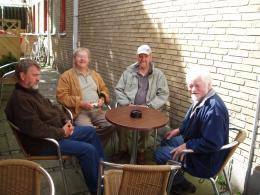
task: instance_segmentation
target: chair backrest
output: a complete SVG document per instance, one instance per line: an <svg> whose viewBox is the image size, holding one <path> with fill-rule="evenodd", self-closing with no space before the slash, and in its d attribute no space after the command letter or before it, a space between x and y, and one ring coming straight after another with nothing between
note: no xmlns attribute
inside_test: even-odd
<svg viewBox="0 0 260 195"><path fill-rule="evenodd" d="M239 144L243 143L243 142L246 138L247 135L245 131L244 130L234 129L233 130L237 131L237 134L233 142L222 147L221 150L224 150L229 149L229 150L225 159L220 169L216 175L218 175L224 168L231 158L237 148L238 148Z"/></svg>
<svg viewBox="0 0 260 195"><path fill-rule="evenodd" d="M171 169L170 165L124 165L122 179L119 191L119 194L126 194L124 195L130 194L128 195L133 194L137 195L146 194L153 195L151 194L158 195L162 195L167 193L167 190L166 192L169 177L171 170Z"/></svg>
<svg viewBox="0 0 260 195"><path fill-rule="evenodd" d="M41 186L42 176L44 176L47 181L49 188L49 195L55 195L55 189L53 181L51 177L46 170L36 163L31 161L18 159L10 159L8 160L0 160L0 194L4 194L29 195L40 195L41 191Z"/></svg>
<svg viewBox="0 0 260 195"><path fill-rule="evenodd" d="M106 165L111 166L115 168L107 171L104 174L104 183L105 195L116 195L121 194L128 195L132 194L139 195L147 194L152 195L167 195L167 188L170 174L173 169L180 169L180 166L162 165L141 165L125 164L123 165L114 163L100 162Z"/></svg>

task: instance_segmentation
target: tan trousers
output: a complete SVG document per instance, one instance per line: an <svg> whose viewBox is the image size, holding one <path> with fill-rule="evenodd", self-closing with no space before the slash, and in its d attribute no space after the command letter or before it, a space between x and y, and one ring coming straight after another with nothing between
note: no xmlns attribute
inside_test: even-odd
<svg viewBox="0 0 260 195"><path fill-rule="evenodd" d="M78 115L74 122L76 126L92 126L96 128L97 135L99 136L104 146L106 144L112 135L113 131L115 130L114 126L105 119L105 111L101 110L87 111L84 110Z"/></svg>

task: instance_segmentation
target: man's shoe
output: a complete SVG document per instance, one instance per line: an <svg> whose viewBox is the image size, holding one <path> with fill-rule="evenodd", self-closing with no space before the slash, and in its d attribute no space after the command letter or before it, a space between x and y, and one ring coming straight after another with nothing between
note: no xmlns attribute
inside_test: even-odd
<svg viewBox="0 0 260 195"><path fill-rule="evenodd" d="M184 180L180 183L172 186L171 191L172 193L178 195L176 194L181 194L186 192L191 193L195 193L196 191L196 187L190 182L184 178Z"/></svg>
<svg viewBox="0 0 260 195"><path fill-rule="evenodd" d="M119 151L117 154L113 155L111 159L113 163L114 162L116 163L119 162L121 160L129 158L129 156L128 151Z"/></svg>

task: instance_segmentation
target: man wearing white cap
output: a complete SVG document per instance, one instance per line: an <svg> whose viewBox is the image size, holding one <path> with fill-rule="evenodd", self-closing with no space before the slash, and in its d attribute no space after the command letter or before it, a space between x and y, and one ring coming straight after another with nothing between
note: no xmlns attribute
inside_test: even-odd
<svg viewBox="0 0 260 195"><path fill-rule="evenodd" d="M168 100L169 92L167 81L162 71L154 67L152 60L152 52L151 48L147 45L141 45L137 50L137 62L131 65L124 71L115 88L116 95L116 99L119 106L126 106L137 105L144 106L152 108L157 109L161 108ZM126 156L128 149L128 144L127 139L128 135L128 131L122 130L118 131L119 137L119 152L116 159L117 161ZM144 164L144 149L146 148L148 135L147 133L142 133L141 136L142 137L141 142L139 148L137 160L139 164Z"/></svg>

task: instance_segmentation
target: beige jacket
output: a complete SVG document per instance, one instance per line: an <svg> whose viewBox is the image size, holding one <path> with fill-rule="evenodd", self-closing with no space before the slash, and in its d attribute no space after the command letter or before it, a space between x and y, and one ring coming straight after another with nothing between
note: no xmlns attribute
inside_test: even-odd
<svg viewBox="0 0 260 195"><path fill-rule="evenodd" d="M71 68L63 73L60 77L58 81L56 92L56 95L57 101L71 110L74 117L76 117L82 109L80 106L80 101L83 99L82 94L80 89L80 85L76 72L74 68ZM100 97L104 96L105 100L105 104L110 102L109 91L104 82L100 74L93 70L89 70L91 75L97 86L97 92L99 96Z"/></svg>

